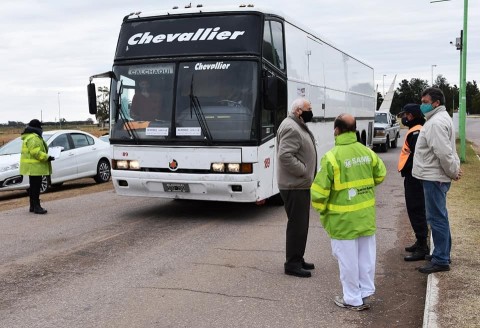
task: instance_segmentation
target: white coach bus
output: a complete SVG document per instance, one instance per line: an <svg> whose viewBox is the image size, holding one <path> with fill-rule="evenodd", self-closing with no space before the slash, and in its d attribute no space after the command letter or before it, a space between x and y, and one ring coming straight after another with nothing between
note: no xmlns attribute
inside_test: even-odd
<svg viewBox="0 0 480 328"><path fill-rule="evenodd" d="M276 178L276 130L289 111L291 102L300 96L311 100L314 117L308 125L315 135L319 157L334 145L333 122L338 113L349 112L357 118L358 140L371 147L376 99L373 68L342 51L313 32L273 10L241 5L237 7L208 8L199 6L153 13L134 13L125 17L121 28L112 71L92 76L88 88L90 114L95 114L97 109L94 78L110 76L110 139L112 155L112 178L116 192L121 195L240 202L262 202L267 199L279 200Z"/></svg>

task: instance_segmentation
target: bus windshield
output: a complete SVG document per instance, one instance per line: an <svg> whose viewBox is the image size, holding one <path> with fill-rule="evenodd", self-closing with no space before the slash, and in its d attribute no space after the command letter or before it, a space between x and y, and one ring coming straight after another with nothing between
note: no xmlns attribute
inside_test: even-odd
<svg viewBox="0 0 480 328"><path fill-rule="evenodd" d="M134 134L138 143L142 140L174 141L200 140L220 142L247 141L256 139L256 134L254 117L257 100L257 63L246 61L197 61L193 62L146 64L139 64L124 66L115 66L114 71L119 80L112 83L112 108L118 111L112 110L111 117L114 124L111 139L124 139Z"/></svg>

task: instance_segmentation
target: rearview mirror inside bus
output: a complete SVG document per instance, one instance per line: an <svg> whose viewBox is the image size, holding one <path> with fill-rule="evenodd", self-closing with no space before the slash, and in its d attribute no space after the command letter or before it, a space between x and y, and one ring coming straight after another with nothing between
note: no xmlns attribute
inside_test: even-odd
<svg viewBox="0 0 480 328"><path fill-rule="evenodd" d="M95 85L94 83L90 83L87 85L88 99L89 112L93 115L97 113L96 91Z"/></svg>

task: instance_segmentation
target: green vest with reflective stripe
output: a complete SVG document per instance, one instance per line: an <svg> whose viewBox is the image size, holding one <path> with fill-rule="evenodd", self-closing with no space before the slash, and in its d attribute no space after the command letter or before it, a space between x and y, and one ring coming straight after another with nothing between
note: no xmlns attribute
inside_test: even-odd
<svg viewBox="0 0 480 328"><path fill-rule="evenodd" d="M40 136L35 133L26 133L21 136L23 141L22 146L20 162L20 174L25 175L32 176L36 176L49 175L52 173L51 164L48 160L48 147L44 140Z"/></svg>
<svg viewBox="0 0 480 328"><path fill-rule="evenodd" d="M362 236L369 236L374 235L376 231L375 208L375 186L383 182L386 174L385 165L375 152L358 142L355 132L346 132L336 137L335 147L326 153L321 160L321 167L311 187L311 195L312 205L320 214L320 220L324 228L330 237L334 239L355 239Z"/></svg>

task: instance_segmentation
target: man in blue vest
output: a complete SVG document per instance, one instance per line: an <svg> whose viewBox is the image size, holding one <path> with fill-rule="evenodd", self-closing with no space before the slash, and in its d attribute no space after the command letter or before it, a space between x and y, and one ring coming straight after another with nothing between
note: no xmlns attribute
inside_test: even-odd
<svg viewBox="0 0 480 328"><path fill-rule="evenodd" d="M415 234L416 240L414 244L405 248L406 251L413 253L404 257L404 261L415 261L424 260L425 256L429 254L429 249L427 240L428 236L428 229L425 211L425 203L422 181L412 176L413 161L416 143L421 129L425 121L425 119L420 109L420 105L411 103L404 106L403 111L397 115L402 118L402 124L409 128L399 157L398 166L398 170L404 179L405 202L409 219L412 227Z"/></svg>
<svg viewBox="0 0 480 328"><path fill-rule="evenodd" d="M337 306L357 311L365 310L371 306L365 300L376 292L374 282L376 258L376 249L375 186L383 182L386 175L386 168L382 160L373 151L357 141L355 118L349 114L341 114L335 120L334 124L335 146L321 158L321 167L311 187L311 196L313 208L320 213L320 222L331 239L332 254L338 259L343 296L336 296L333 301Z"/></svg>

